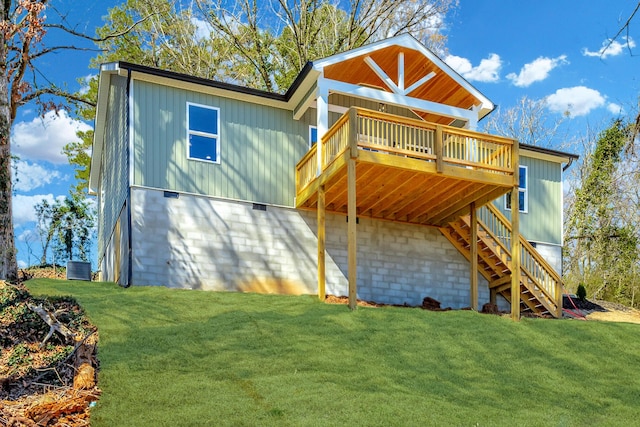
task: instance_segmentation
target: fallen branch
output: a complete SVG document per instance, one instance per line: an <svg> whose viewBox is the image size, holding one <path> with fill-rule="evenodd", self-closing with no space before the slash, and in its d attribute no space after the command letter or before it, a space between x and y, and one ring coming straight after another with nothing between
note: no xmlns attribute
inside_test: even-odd
<svg viewBox="0 0 640 427"><path fill-rule="evenodd" d="M42 320L50 326L50 329L47 335L41 343L40 347L43 347L49 339L50 339L54 332L57 332L61 335L67 340L71 340L75 339L76 334L71 331L64 325L57 320L55 312L54 314L44 308L41 304L37 306L29 303L27 305L28 308L38 314L42 319Z"/></svg>

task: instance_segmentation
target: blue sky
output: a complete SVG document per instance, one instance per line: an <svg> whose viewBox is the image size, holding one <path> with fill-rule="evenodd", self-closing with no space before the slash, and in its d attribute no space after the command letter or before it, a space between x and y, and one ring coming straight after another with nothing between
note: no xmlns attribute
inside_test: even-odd
<svg viewBox="0 0 640 427"><path fill-rule="evenodd" d="M640 15L630 25L629 40L621 36L603 55L600 50L624 23L637 4L637 0L540 0L533 2L506 0L460 0L459 7L444 19L448 55L445 60L490 99L502 108L512 107L524 96L534 100L545 99L550 113L560 115L567 110L572 114L566 123L574 134L585 133L588 127L601 128L621 113L632 113L637 106L640 93ZM14 203L14 221L19 265L38 263L41 253L39 239L35 233L33 205L44 199L51 201L66 195L73 180L73 171L61 153L62 146L75 139L75 131L89 129L93 124L79 122L65 113L48 113L42 120L34 108L27 106L19 111L12 133L14 153L20 157ZM94 53L76 51L47 56L39 65L39 70L52 81L73 90L83 87L77 80L97 72L87 67ZM97 0L78 1L58 0L53 3L59 11L69 13L67 20L78 30L92 35L110 6L121 2ZM632 55L625 44L628 40Z"/></svg>

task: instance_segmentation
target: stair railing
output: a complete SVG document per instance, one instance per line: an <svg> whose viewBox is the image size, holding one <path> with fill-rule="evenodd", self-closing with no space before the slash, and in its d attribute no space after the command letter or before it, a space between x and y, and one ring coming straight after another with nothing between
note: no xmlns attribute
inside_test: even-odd
<svg viewBox="0 0 640 427"><path fill-rule="evenodd" d="M560 276L535 249L527 240L520 236L521 270L524 275L523 282L530 290L532 285L543 294L552 304L556 311L555 315L560 316L562 308L562 281ZM488 204L478 209L478 219L481 226L491 232L500 242L502 247L511 249L511 223L500 211L491 204Z"/></svg>

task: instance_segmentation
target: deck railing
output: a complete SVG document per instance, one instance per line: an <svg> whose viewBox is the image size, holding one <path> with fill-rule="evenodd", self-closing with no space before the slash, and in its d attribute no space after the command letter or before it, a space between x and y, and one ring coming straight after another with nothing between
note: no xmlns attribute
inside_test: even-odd
<svg viewBox="0 0 640 427"><path fill-rule="evenodd" d="M522 273L527 277L522 279L527 280L549 300L555 305L558 315L562 307L562 282L559 275L537 252L529 242L520 235L520 241L521 267ZM507 253L511 254L511 247L512 231L510 222L500 211L491 204L488 204L478 209L478 220L479 226L493 238L503 249Z"/></svg>
<svg viewBox="0 0 640 427"><path fill-rule="evenodd" d="M317 147L312 147L310 152L301 159L297 166L298 190L303 189L349 147L435 162L440 173L445 165L468 168L506 175L513 175L513 140L501 137L449 126L441 125L364 109L352 107L329 130L321 139L321 162L312 152L317 152Z"/></svg>

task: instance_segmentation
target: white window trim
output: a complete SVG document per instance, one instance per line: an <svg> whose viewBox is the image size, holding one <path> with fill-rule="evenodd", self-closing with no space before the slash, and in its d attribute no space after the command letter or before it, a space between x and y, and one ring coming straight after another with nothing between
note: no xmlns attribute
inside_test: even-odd
<svg viewBox="0 0 640 427"><path fill-rule="evenodd" d="M220 108L191 102L186 102L186 137L187 145L186 143L187 159L189 160L209 163L220 164L221 140L220 133L221 135L220 120ZM216 112L218 134L215 134L198 131L193 131L189 129L189 106L193 106L206 109L215 110ZM216 161L192 157L190 156L189 143L189 135L195 135L210 138L216 138Z"/></svg>
<svg viewBox="0 0 640 427"><path fill-rule="evenodd" d="M316 136L317 134L317 126L313 125L309 125L308 140L309 148L310 148L314 145L312 141L312 132L315 128L316 132Z"/></svg>
<svg viewBox="0 0 640 427"><path fill-rule="evenodd" d="M528 174L528 166L520 165L519 173L522 173L522 169L524 169L525 179L525 184L526 184L524 188L519 188L519 192L524 193L524 204L523 208L518 212L523 213L528 213L528 188L530 184ZM504 207L506 211L511 211L511 208L508 207L507 199L510 198L510 192L505 195L504 202Z"/></svg>

